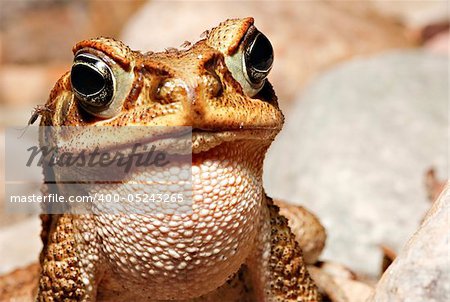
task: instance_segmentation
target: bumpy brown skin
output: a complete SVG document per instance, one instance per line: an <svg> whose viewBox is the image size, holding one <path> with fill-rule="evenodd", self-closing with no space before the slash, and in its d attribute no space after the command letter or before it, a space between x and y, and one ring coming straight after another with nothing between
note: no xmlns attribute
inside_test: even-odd
<svg viewBox="0 0 450 302"><path fill-rule="evenodd" d="M118 71L119 84L107 118L96 117L81 109L72 91L69 74L65 74L56 84L42 114L41 125L50 126L155 126L192 126L194 130L192 166L193 192L192 214L186 216L149 214L143 215L116 214L112 215L43 215L41 270L37 301L317 301L321 298L307 271L301 249L289 227L287 219L280 215L278 207L266 196L262 187L262 167L266 151L283 124L283 117L270 84L266 81L261 91L251 98L247 93L248 89L242 81L239 68L227 65L228 58L243 51L246 33L253 28L253 18L228 20L207 33L207 37L186 50L143 54L132 51L119 41L102 38L80 42L74 47L74 52L85 51L106 56L112 70ZM48 168L43 173L48 180L56 172ZM88 128L83 135L91 140L93 135ZM41 137L41 143L49 142L44 132ZM119 186L117 192L122 193L128 188ZM145 172L136 173L136 178L146 176ZM64 187L58 185L58 192L64 194ZM301 217L294 213L293 222ZM121 145L119 136L114 144ZM49 188L44 188L44 193L51 193Z"/></svg>
<svg viewBox="0 0 450 302"><path fill-rule="evenodd" d="M316 216L301 206L292 205L276 199L274 203L280 207L280 214L288 219L291 230L295 235L297 241L301 247L304 254L304 259L307 264L312 264L316 263L324 247L326 239L326 231Z"/></svg>

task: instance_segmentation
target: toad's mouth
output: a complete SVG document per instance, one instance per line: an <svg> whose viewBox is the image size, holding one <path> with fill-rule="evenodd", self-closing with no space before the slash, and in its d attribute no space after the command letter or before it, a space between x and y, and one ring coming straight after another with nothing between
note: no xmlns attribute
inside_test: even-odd
<svg viewBox="0 0 450 302"><path fill-rule="evenodd" d="M200 129L192 129L192 153L195 154L206 152L224 143L229 142L237 141L252 140L256 142L271 142L279 131L275 129L247 129L216 131L207 131Z"/></svg>
<svg viewBox="0 0 450 302"><path fill-rule="evenodd" d="M151 149L155 149L176 155L177 154L181 155L196 154L208 151L224 143L228 143L236 141L253 141L258 144L270 143L280 130L272 128L267 128L211 130L187 127L163 127L159 128L137 127L126 128L100 127L96 129L91 128L79 135L74 134L67 137L59 137L58 144L61 151L74 153L85 152L91 150L99 150L100 152L119 151L125 155L129 153L141 153ZM101 131L107 129L107 131Z"/></svg>
<svg viewBox="0 0 450 302"><path fill-rule="evenodd" d="M269 146L278 132L278 129L245 129L218 131L210 131L202 129L193 129L185 126L184 130L160 132L156 135L145 137L130 137L126 140L120 129L116 129L119 134L115 136L109 135L105 136L92 136L97 132L90 132L88 136L84 131L84 136L67 138L67 140L61 139L58 143L65 142L57 152L61 158L56 158L58 162L69 152L79 155L83 154L83 158L89 155L85 162L87 170L83 170L85 166L59 170L60 178L77 177L69 183L78 183L80 175L83 183L87 182L84 175L90 175L94 177L93 181L98 181L97 176L102 177L101 183L121 183L131 175L137 178L133 181L138 181L143 175L154 175L150 173L163 173L166 177L173 167L185 168L194 163L198 163L207 158L211 159L218 155L226 154L240 157L248 153L247 147L253 146L265 148ZM106 155L107 163L99 161ZM97 165L87 164L87 161L100 163ZM146 176L144 181L149 181ZM108 133L112 127L108 127ZM63 173L69 173L63 177ZM104 179L106 174L108 179Z"/></svg>

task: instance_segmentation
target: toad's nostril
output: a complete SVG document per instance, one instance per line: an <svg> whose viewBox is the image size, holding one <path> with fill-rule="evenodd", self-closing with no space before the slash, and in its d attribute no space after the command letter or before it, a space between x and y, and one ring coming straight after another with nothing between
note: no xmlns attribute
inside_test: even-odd
<svg viewBox="0 0 450 302"><path fill-rule="evenodd" d="M186 98L188 94L188 90L187 86L185 82L179 79L167 79L162 81L158 87L156 93L156 100L162 104L168 104L177 102L181 102Z"/></svg>

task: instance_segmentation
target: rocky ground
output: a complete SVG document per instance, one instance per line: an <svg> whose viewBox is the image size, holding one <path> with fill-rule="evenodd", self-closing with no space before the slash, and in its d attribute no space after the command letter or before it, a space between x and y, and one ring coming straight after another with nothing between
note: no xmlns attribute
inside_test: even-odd
<svg viewBox="0 0 450 302"><path fill-rule="evenodd" d="M300 202L317 213L322 220L328 232L328 242L323 258L337 260L360 272L375 276L379 273L382 257L381 243L398 251L419 226L424 214L429 207L424 181L427 170L434 167L442 177L446 177L447 168L448 114L448 79L447 58L417 50L389 52L367 58L348 61L326 72L308 86L288 113L285 127L270 151L265 177L269 194L284 199Z"/></svg>

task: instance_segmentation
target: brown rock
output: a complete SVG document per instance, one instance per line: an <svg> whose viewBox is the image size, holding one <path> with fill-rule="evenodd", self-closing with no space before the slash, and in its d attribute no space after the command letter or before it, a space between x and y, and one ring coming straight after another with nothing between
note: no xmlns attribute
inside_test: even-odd
<svg viewBox="0 0 450 302"><path fill-rule="evenodd" d="M0 277L0 301L7 302L19 301L24 302L29 302L33 301L36 294L37 289L37 285L39 273L39 263L35 263L23 268L17 269L9 274Z"/></svg>
<svg viewBox="0 0 450 302"><path fill-rule="evenodd" d="M2 39L2 63L39 63L59 61L70 62L72 58L71 47L80 40L101 35L116 36L125 22L144 1L137 1L64 1L48 0L46 1L2 1L0 12Z"/></svg>
<svg viewBox="0 0 450 302"><path fill-rule="evenodd" d="M335 267L330 272L330 268L309 266L308 270L324 296L326 301L339 302L364 302L373 294L373 288L369 285L358 280L354 280L352 275L341 274L347 270L341 265L334 263L330 263L330 265Z"/></svg>
<svg viewBox="0 0 450 302"><path fill-rule="evenodd" d="M35 105L44 103L48 97L51 89L59 77L70 68L70 64L48 65L41 64L37 65L0 65L0 105L19 108L21 107L29 112L33 107Z"/></svg>

